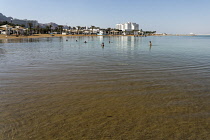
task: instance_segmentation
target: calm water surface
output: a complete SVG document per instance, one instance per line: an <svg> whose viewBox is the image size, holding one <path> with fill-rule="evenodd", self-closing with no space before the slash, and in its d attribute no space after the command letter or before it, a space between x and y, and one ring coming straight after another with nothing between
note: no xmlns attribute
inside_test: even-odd
<svg viewBox="0 0 210 140"><path fill-rule="evenodd" d="M210 42L210 36L174 36L152 37L127 37L129 36L105 37L99 36L97 37L71 37L51 38L0 40L0 139L101 139L208 139L210 135ZM153 46L149 47L149 41L152 41ZM101 47L101 42L105 42L105 46ZM82 43L85 41L89 43Z"/></svg>

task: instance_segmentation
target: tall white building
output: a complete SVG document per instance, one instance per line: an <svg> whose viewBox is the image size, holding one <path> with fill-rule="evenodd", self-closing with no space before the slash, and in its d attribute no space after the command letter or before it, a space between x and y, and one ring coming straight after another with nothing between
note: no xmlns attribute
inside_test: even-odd
<svg viewBox="0 0 210 140"><path fill-rule="evenodd" d="M121 31L126 31L139 30L139 24L128 22L127 23L121 24L116 24L116 29L123 30Z"/></svg>

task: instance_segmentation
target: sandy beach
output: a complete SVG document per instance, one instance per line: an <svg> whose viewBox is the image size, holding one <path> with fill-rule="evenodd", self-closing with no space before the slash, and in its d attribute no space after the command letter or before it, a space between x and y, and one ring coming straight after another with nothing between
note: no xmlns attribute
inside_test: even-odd
<svg viewBox="0 0 210 140"><path fill-rule="evenodd" d="M0 34L0 39L11 39L26 38L39 38L54 37L69 36L88 36L86 35L68 35L56 34L50 35L52 34L36 34L29 36L25 36L19 35L21 36L16 37L16 35L10 35L6 37L6 35ZM97 36L95 35L87 35L90 36Z"/></svg>
<svg viewBox="0 0 210 140"><path fill-rule="evenodd" d="M73 37L82 36L135 36L133 35L110 35L112 34L108 35L82 35L84 34L76 35L68 35L56 34L50 35L52 34L34 34L30 36L23 36L21 35L17 37L16 35L10 35L6 37L6 35L0 34L0 39L12 39L27 38L41 38L56 37L62 37L69 36ZM149 36L166 36L164 35L146 35ZM139 37L144 35L138 35ZM171 34L170 36L172 36ZM180 36L182 36L181 34Z"/></svg>
<svg viewBox="0 0 210 140"><path fill-rule="evenodd" d="M69 36L73 37L82 36L99 36L97 35L81 35L83 34L79 35L68 35L56 34L50 35L52 34L36 34L29 36L20 36L16 37L16 35L11 35L6 37L6 35L4 35L0 34L0 39L13 39L28 38L41 38L56 37L62 37ZM153 35L147 35L150 36L193 36L195 35L181 34L172 34L164 35L157 34ZM104 35L107 36L135 36L133 35ZM137 36L141 36L143 35L139 35Z"/></svg>

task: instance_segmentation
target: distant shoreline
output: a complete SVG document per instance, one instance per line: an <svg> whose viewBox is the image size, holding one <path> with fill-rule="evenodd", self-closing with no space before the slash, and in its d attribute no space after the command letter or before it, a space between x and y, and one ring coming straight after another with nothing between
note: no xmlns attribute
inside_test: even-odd
<svg viewBox="0 0 210 140"><path fill-rule="evenodd" d="M79 36L88 36L86 35L68 35L56 34L50 35L52 34L33 34L35 35L25 36L19 35L18 37L15 35L10 35L6 37L6 35L0 35L0 39L12 39L27 38L44 38L53 37L57 37L72 36L76 36L74 37ZM98 36L96 35L87 35L90 36Z"/></svg>
<svg viewBox="0 0 210 140"><path fill-rule="evenodd" d="M99 35L68 35L56 34L50 35L52 34L36 34L29 36L21 36L21 35L17 37L15 36L17 35L11 35L6 37L6 35L0 34L0 39L12 39L27 38L41 38L56 37L68 37L68 36L72 37L87 36L101 36ZM149 35L152 36L195 36L197 35L183 34L170 34L164 35L159 34L155 35ZM125 36L123 35L103 35L106 36ZM128 36L135 36L133 35L125 35ZM137 36L141 36L143 35L139 35Z"/></svg>

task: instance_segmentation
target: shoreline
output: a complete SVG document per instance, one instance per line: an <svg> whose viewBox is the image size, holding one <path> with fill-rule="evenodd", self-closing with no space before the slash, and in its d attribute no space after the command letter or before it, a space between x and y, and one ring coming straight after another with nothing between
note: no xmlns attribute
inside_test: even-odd
<svg viewBox="0 0 210 140"><path fill-rule="evenodd" d="M17 39L32 38L41 38L56 37L76 37L91 36L135 36L133 35L67 35L57 34L53 34L53 36L50 34L36 34L29 36L20 36L16 37L16 35L10 35L6 37L6 35L0 34L0 38L1 40L6 39ZM149 36L197 36L195 35L179 34L174 34L162 35L156 34L158 35L146 35ZM138 35L140 37L144 35Z"/></svg>
<svg viewBox="0 0 210 140"><path fill-rule="evenodd" d="M16 35L10 35L6 37L6 35L0 35L0 39L17 39L32 38L42 38L55 37L59 37L72 36L76 36L74 37L79 36L98 36L96 35L67 35L57 34L53 34L53 36L50 34L33 34L35 35L27 36L21 36L23 35L16 37Z"/></svg>

